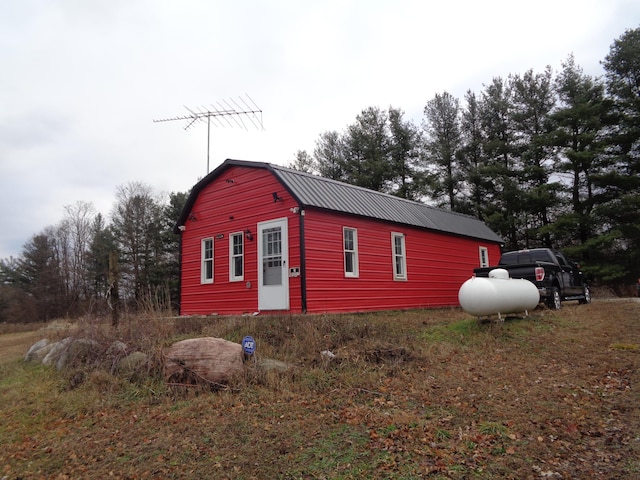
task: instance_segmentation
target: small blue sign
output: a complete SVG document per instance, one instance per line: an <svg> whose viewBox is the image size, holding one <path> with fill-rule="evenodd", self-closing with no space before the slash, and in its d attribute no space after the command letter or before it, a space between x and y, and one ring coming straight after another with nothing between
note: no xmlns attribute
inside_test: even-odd
<svg viewBox="0 0 640 480"><path fill-rule="evenodd" d="M256 343L252 336L245 336L242 341L242 346L245 354L248 355L252 355L255 351L256 347Z"/></svg>

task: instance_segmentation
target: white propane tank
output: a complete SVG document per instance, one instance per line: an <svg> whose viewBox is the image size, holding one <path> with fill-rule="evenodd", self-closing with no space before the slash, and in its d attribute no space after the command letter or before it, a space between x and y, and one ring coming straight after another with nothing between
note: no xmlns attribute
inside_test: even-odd
<svg viewBox="0 0 640 480"><path fill-rule="evenodd" d="M463 283L459 290L458 298L461 306L465 312L478 316L483 316L525 312L534 309L540 301L539 293L536 285L527 280L509 278L509 272L504 269L499 268L489 271L489 278L479 277L473 277Z"/></svg>

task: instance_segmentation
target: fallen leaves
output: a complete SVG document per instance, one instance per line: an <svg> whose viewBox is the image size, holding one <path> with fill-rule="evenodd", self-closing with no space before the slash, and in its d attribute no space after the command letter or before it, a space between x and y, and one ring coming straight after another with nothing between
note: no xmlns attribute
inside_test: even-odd
<svg viewBox="0 0 640 480"><path fill-rule="evenodd" d="M243 386L242 391L172 397L124 399L122 393L89 399L74 410L65 404L69 391L54 400L31 399L8 409L6 401L0 409L0 478L88 478L121 478L139 479L170 478L419 478L429 476L444 478L631 478L631 472L640 470L640 442L636 441L640 425L640 358L632 348L615 347L616 339L632 345L640 344L639 306L634 318L618 317L610 306L604 311L595 303L586 307L569 306L538 319L508 321L500 325L485 325L459 344L454 339L435 344L426 340L431 321L448 312L421 312L387 318L385 328L374 326L376 316L367 319L369 336L380 329L380 336L370 340L369 357L358 352L360 337L341 335L342 342L327 343L345 359L338 364L303 364L290 376L267 378ZM340 318L330 324L339 334ZM331 340L324 331L318 338ZM265 317L255 328L270 320ZM402 321L402 328L391 328Z"/></svg>

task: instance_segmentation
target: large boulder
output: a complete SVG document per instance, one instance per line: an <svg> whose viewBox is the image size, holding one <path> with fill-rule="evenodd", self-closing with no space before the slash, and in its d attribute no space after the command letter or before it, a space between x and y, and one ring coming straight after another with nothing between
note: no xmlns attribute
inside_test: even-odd
<svg viewBox="0 0 640 480"><path fill-rule="evenodd" d="M148 360L147 355L139 351L135 351L130 354L120 359L117 364L116 369L119 374L130 379L132 379L143 372L145 370Z"/></svg>
<svg viewBox="0 0 640 480"><path fill-rule="evenodd" d="M128 347L124 342L117 340L112 342L106 352L107 357L112 358L121 358L127 355Z"/></svg>
<svg viewBox="0 0 640 480"><path fill-rule="evenodd" d="M43 365L50 366L55 366L59 371L72 364L84 363L96 357L99 345L96 341L89 339L68 337L56 342L49 343L42 340L31 347L25 356L25 360L30 360L41 361Z"/></svg>
<svg viewBox="0 0 640 480"><path fill-rule="evenodd" d="M98 342L90 339L79 338L71 341L68 345L68 347L62 350L59 357L56 362L56 366L57 370L64 370L67 366L81 363L85 363L92 359L95 359L99 346Z"/></svg>
<svg viewBox="0 0 640 480"><path fill-rule="evenodd" d="M203 337L180 341L172 345L164 351L164 377L167 382L188 383L202 383L207 382L215 384L225 384L235 375L243 371L243 349L240 344L213 337Z"/></svg>
<svg viewBox="0 0 640 480"><path fill-rule="evenodd" d="M46 355L50 349L50 344L48 339L45 338L40 340L31 346L26 353L24 357L24 361L28 362L33 361L41 362ZM48 346L49 348L44 348Z"/></svg>
<svg viewBox="0 0 640 480"><path fill-rule="evenodd" d="M50 348L48 352L44 358L43 357L42 363L47 366L51 366L56 365L60 357L63 353L66 350L73 340L71 336L57 342L52 343Z"/></svg>

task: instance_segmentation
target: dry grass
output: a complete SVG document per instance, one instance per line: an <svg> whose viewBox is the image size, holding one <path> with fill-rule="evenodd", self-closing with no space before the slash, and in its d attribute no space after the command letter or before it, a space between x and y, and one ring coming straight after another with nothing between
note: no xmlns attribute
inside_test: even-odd
<svg viewBox="0 0 640 480"><path fill-rule="evenodd" d="M123 321L118 336L153 356L161 346L187 336L212 335L239 342L246 334L257 340L259 357L277 359L293 366L285 372L262 369L259 362L247 364L246 374L216 393L202 387L170 391L150 368L150 377L133 383L98 368L59 373L17 361L0 366L0 478L232 478L236 479L463 478L550 478L631 479L640 476L640 405L639 382L640 303L595 303L583 307L568 303L559 313L539 308L530 319L512 318L503 323L480 323L457 309L332 316L185 318L171 321L154 316ZM75 327L107 344L115 334L96 321ZM319 353L326 349L336 355L331 361ZM70 381L79 371L84 372L76 385Z"/></svg>
<svg viewBox="0 0 640 480"><path fill-rule="evenodd" d="M31 331L16 332L3 334L2 337L0 352L0 364L2 364L14 360L23 356L25 352L25 346L33 344L42 338L42 333L38 331Z"/></svg>

